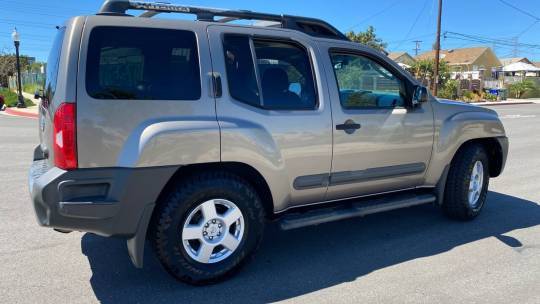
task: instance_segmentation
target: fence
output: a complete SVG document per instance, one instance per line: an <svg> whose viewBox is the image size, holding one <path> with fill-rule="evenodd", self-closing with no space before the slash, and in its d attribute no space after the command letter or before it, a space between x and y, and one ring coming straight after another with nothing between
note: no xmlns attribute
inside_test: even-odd
<svg viewBox="0 0 540 304"><path fill-rule="evenodd" d="M21 73L21 81L23 88L27 87L36 88L42 87L44 83L45 79L45 74L39 73L32 73L25 72ZM17 88L17 75L12 76L8 77L8 87L12 90L16 90ZM32 93L34 92L30 92L28 93Z"/></svg>

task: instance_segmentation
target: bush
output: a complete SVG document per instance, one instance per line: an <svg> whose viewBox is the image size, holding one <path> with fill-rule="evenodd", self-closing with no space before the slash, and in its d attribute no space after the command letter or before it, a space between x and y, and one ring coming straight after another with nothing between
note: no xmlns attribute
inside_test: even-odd
<svg viewBox="0 0 540 304"><path fill-rule="evenodd" d="M5 103L7 107L15 107L18 101L18 95L14 92L11 91L7 89L0 89L0 96L3 96L4 100ZM31 106L36 105L29 99L25 98L25 105L27 106Z"/></svg>
<svg viewBox="0 0 540 304"><path fill-rule="evenodd" d="M484 99L488 101L497 101L497 95L496 95L489 93L485 93L484 95Z"/></svg>
<svg viewBox="0 0 540 304"><path fill-rule="evenodd" d="M532 90L526 91L522 96L522 98L540 98L540 88L539 86L535 86Z"/></svg>
<svg viewBox="0 0 540 304"><path fill-rule="evenodd" d="M472 91L468 90L463 90L462 93L462 97L463 101L470 102L477 102L484 101L488 93ZM488 94L491 95L493 94Z"/></svg>
<svg viewBox="0 0 540 304"><path fill-rule="evenodd" d="M43 86L39 84L33 83L28 83L23 85L23 91L30 94L34 95L36 91L43 88Z"/></svg>
<svg viewBox="0 0 540 304"><path fill-rule="evenodd" d="M523 98L524 94L525 94L531 91L535 91L536 89L534 82L530 80L522 80L524 81L514 83L509 85L508 84L508 88L513 97L518 98Z"/></svg>
<svg viewBox="0 0 540 304"><path fill-rule="evenodd" d="M441 88L438 93L437 97L447 99L457 99L457 94L459 83L457 80L448 80Z"/></svg>
<svg viewBox="0 0 540 304"><path fill-rule="evenodd" d="M470 102L475 100L475 94L471 91L467 90L463 90L462 92L462 96L464 101Z"/></svg>

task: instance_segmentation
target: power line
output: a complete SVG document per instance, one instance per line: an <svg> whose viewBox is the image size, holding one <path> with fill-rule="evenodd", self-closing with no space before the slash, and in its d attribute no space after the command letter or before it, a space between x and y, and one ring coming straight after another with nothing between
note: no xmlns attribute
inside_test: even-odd
<svg viewBox="0 0 540 304"><path fill-rule="evenodd" d="M502 0L497 0L505 5L512 8L517 11L534 19L538 21L540 21L540 17L538 17L520 8L519 8L512 4L507 2L508 1Z"/></svg>
<svg viewBox="0 0 540 304"><path fill-rule="evenodd" d="M363 19L354 25L349 28L348 31L349 31L370 20L384 13L392 8L398 4L404 2L402 1L398 0L394 2L380 11L377 12L368 17Z"/></svg>
<svg viewBox="0 0 540 304"><path fill-rule="evenodd" d="M517 36L518 37L522 36L524 34L534 27L539 21L540 20L537 20L535 21L529 26L519 33Z"/></svg>
<svg viewBox="0 0 540 304"><path fill-rule="evenodd" d="M492 38L480 36L464 34L457 33L451 32L446 32L444 38L447 39L451 39L463 41L467 41L466 45L470 45L473 43L478 45L482 45L489 44L495 47L509 51L509 53L502 57L518 57L519 53L531 54L535 56L540 49L540 45L525 43L519 43L515 37L508 39Z"/></svg>
<svg viewBox="0 0 540 304"><path fill-rule="evenodd" d="M425 0L422 8L419 12L411 26L408 31L405 37L405 39L408 39L409 36L412 31L416 25L420 17L425 9L427 4L429 0ZM396 48L399 48L403 43L402 41Z"/></svg>
<svg viewBox="0 0 540 304"><path fill-rule="evenodd" d="M448 31L444 33L444 38L458 39L463 40L467 40L487 44L494 44L512 47L516 45L514 38L508 39L493 38L475 35L458 33ZM521 47L537 49L540 48L540 45L536 44L522 43L517 43L517 45Z"/></svg>
<svg viewBox="0 0 540 304"><path fill-rule="evenodd" d="M400 43L400 42L409 41L411 39L416 39L428 37L435 34L437 32L430 32L432 33L428 33L417 36L411 37L407 39L403 39L386 42L389 44Z"/></svg>

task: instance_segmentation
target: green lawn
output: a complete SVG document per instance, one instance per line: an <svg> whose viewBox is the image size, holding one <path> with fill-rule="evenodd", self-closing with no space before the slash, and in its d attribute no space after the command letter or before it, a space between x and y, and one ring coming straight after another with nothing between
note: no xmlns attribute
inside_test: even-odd
<svg viewBox="0 0 540 304"><path fill-rule="evenodd" d="M7 107L12 107L16 106L18 99L18 97L16 93L4 88L3 88L1 89L0 90L0 96L3 96L4 100L5 103ZM36 105L29 99L25 98L25 102L26 106L31 106Z"/></svg>

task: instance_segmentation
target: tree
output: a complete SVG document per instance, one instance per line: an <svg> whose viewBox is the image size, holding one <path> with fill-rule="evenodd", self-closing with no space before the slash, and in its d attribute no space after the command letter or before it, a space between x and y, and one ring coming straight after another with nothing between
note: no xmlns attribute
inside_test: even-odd
<svg viewBox="0 0 540 304"><path fill-rule="evenodd" d="M359 32L355 33L354 31L347 32L346 35L351 41L357 42L379 50L385 50L387 46L387 43L383 42L382 39L377 37L375 33L375 30L373 26L369 26L364 32Z"/></svg>
<svg viewBox="0 0 540 304"><path fill-rule="evenodd" d="M509 91L515 96L513 97L520 98L528 91L536 89L534 83L530 80L524 80L513 84L510 84L508 87Z"/></svg>
<svg viewBox="0 0 540 304"><path fill-rule="evenodd" d="M416 61L411 67L410 70L417 79L423 82L433 78L434 73L435 59L424 59ZM439 66L439 85L444 86L446 82L450 79L450 70L448 65L446 61L441 60Z"/></svg>
<svg viewBox="0 0 540 304"><path fill-rule="evenodd" d="M10 54L5 51L0 50L0 87L8 87L8 76L13 76L16 72L16 58L14 54ZM28 66L28 56L20 56L21 71L25 71Z"/></svg>

